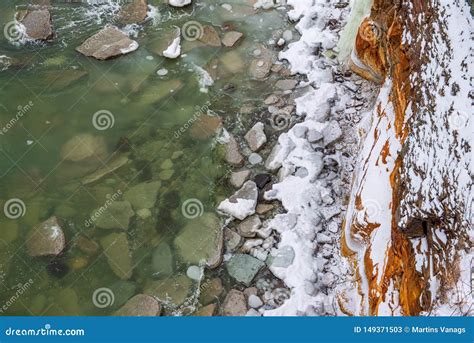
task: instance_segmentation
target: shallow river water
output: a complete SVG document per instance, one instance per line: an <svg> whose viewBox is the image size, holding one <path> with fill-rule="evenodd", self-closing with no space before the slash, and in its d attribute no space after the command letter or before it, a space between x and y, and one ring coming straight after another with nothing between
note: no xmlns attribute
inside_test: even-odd
<svg viewBox="0 0 474 343"><path fill-rule="evenodd" d="M213 224L203 224L204 219L213 222L216 204L233 192L226 181L230 168L224 163L215 136L216 117L220 117L229 131L240 132L258 111L259 99L271 93L267 82L252 80L248 72L250 62L262 49L277 50L267 43L275 32L286 30L289 25L282 10L254 11L250 0L196 1L190 8L174 9L162 1L149 1L148 21L144 24L123 26L115 22L119 6L111 2L78 2L52 1L51 13L55 32L54 39L49 43L11 42L3 34L0 39L0 203L3 210L0 215L0 304L6 304L0 314L13 315L109 315L133 295L152 289L170 296L167 314L189 314L196 307L200 291L211 275L222 271L207 271L201 284L185 276L189 265L199 266L199 256L193 258L176 245L176 238L191 225L198 227L187 243L191 251L208 239L206 228L213 231ZM170 61L157 54L167 33L174 27L182 27L190 21L213 26L221 33L230 28L245 34L244 41L232 48L217 48L183 39L183 56ZM107 61L99 61L80 55L74 48L107 24L117 25L140 44L138 51ZM58 257L33 257L28 254L28 234L32 228L53 215L61 220L67 245ZM144 183L144 187L133 190L135 199L142 193L151 194L151 200L140 208L134 207L127 228L100 228L93 214L99 208L115 202L122 203L129 189ZM0 4L0 27L4 28L14 17L17 7L29 2L6 0ZM120 247L108 245L110 235L124 235L127 243ZM112 290L101 299L97 292L103 289ZM128 208L124 207L117 215L126 215ZM250 104L255 111L242 110Z"/></svg>

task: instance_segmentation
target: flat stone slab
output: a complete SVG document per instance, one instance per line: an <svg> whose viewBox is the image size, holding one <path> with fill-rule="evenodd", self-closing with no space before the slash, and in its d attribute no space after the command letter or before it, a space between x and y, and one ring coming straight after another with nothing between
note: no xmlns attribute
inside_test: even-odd
<svg viewBox="0 0 474 343"><path fill-rule="evenodd" d="M249 255L245 254L236 254L227 262L226 267L229 275L237 281L249 286L257 274L265 265L265 263Z"/></svg>
<svg viewBox="0 0 474 343"><path fill-rule="evenodd" d="M86 56L95 58L99 60L105 60L132 52L138 49L138 43L130 38L118 29L111 27L107 27L92 36L82 43L76 50Z"/></svg>
<svg viewBox="0 0 474 343"><path fill-rule="evenodd" d="M53 36L53 29L52 25L51 16L49 10L42 8L43 9L25 10L21 10L17 12L16 16L16 20L24 26L25 30L25 34L30 38L36 40L50 40Z"/></svg>

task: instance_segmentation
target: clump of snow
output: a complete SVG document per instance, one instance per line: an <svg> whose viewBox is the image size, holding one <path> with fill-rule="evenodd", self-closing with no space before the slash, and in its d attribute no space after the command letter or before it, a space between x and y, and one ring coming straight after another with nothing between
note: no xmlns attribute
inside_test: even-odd
<svg viewBox="0 0 474 343"><path fill-rule="evenodd" d="M172 42L164 52L163 50L163 56L172 59L174 59L180 56L181 52L181 38L180 33Z"/></svg>
<svg viewBox="0 0 474 343"><path fill-rule="evenodd" d="M172 6L177 7L183 7L188 5L191 4L192 0L169 0L169 4Z"/></svg>

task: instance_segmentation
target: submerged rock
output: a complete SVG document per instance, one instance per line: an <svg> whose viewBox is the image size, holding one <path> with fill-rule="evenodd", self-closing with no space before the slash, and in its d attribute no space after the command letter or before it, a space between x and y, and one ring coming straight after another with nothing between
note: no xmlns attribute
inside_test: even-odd
<svg viewBox="0 0 474 343"><path fill-rule="evenodd" d="M218 33L214 27L207 25L203 27L202 34L199 39L202 43L212 46L217 47L221 47L222 45L221 40Z"/></svg>
<svg viewBox="0 0 474 343"><path fill-rule="evenodd" d="M36 226L28 233L26 245L29 255L34 257L43 256L55 256L60 254L64 250L66 242L65 240L65 236L57 217L52 217Z"/></svg>
<svg viewBox="0 0 474 343"><path fill-rule="evenodd" d="M62 146L61 151L61 158L68 161L77 162L89 161L93 160L104 159L107 154L107 147L104 138L100 136L96 136L91 134L80 134L75 136L68 141Z"/></svg>
<svg viewBox="0 0 474 343"><path fill-rule="evenodd" d="M111 27L107 27L100 31L83 42L83 44L76 48L76 50L86 56L95 58L99 60L104 60L108 59L129 53L138 49L138 43L130 38L118 29Z"/></svg>
<svg viewBox="0 0 474 343"><path fill-rule="evenodd" d="M233 289L229 291L224 301L222 313L224 316L245 316L247 311L246 300L244 294L237 290Z"/></svg>
<svg viewBox="0 0 474 343"><path fill-rule="evenodd" d="M201 288L200 301L201 304L206 305L214 301L218 300L221 295L223 294L224 290L224 288L221 279L217 277L207 281L201 284Z"/></svg>
<svg viewBox="0 0 474 343"><path fill-rule="evenodd" d="M223 212L236 218L240 220L243 220L250 215L254 214L256 205L257 205L258 191L256 184L252 181L247 181L242 188L229 198L221 202L218 207L218 210Z"/></svg>
<svg viewBox="0 0 474 343"><path fill-rule="evenodd" d="M113 233L106 236L101 239L100 242L110 267L117 276L123 280L129 279L132 275L133 269L132 260L127 237L125 233Z"/></svg>
<svg viewBox="0 0 474 343"><path fill-rule="evenodd" d="M201 115L198 120L194 122L190 129L190 133L191 137L198 139L206 139L216 134L222 127L222 119L217 116Z"/></svg>
<svg viewBox="0 0 474 343"><path fill-rule="evenodd" d="M160 314L161 310L160 305L156 299L148 295L142 294L138 294L129 300L122 308L115 312L114 316L156 316Z"/></svg>
<svg viewBox="0 0 474 343"><path fill-rule="evenodd" d="M16 20L24 26L25 32L28 38L36 40L50 40L53 36L53 29L52 25L51 16L49 10L44 8L34 9L21 10L17 12L16 16Z"/></svg>
<svg viewBox="0 0 474 343"><path fill-rule="evenodd" d="M164 303L167 303L176 306L183 304L190 293L192 284L192 281L185 275L176 276L170 277L164 280L148 282L145 288L144 293L152 296Z"/></svg>
<svg viewBox="0 0 474 343"><path fill-rule="evenodd" d="M148 182L142 183L132 187L124 193L124 200L128 201L132 205L135 210L146 209L150 209L154 207L157 200L158 192L161 187L161 181L157 181L153 182Z"/></svg>
<svg viewBox="0 0 474 343"><path fill-rule="evenodd" d="M216 305L214 304L210 304L204 307L203 307L197 311L192 315L197 316L204 316L209 317L214 315L216 309Z"/></svg>
<svg viewBox="0 0 474 343"><path fill-rule="evenodd" d="M237 281L249 286L254 278L257 274L265 265L265 263L249 255L245 254L236 254L227 262L226 267L229 275Z"/></svg>
<svg viewBox="0 0 474 343"><path fill-rule="evenodd" d="M126 230L129 228L130 220L134 215L130 202L126 201L116 201L106 206L99 208L92 212L91 218L95 219L95 226L99 228L106 229L121 229Z"/></svg>
<svg viewBox="0 0 474 343"><path fill-rule="evenodd" d="M192 220L183 228L174 241L174 244L180 256L186 263L199 265L203 260L211 267L216 267L220 262L222 258L223 240L223 236L219 219L212 213L205 213L200 217Z"/></svg>
<svg viewBox="0 0 474 343"><path fill-rule="evenodd" d="M243 37L243 33L237 32L235 31L225 32L223 39L222 40L223 45L227 47L232 47Z"/></svg>
<svg viewBox="0 0 474 343"><path fill-rule="evenodd" d="M152 270L155 277L161 278L166 277L172 275L174 271L173 264L173 257L171 249L169 245L165 243L162 243L157 246L153 252L152 257Z"/></svg>

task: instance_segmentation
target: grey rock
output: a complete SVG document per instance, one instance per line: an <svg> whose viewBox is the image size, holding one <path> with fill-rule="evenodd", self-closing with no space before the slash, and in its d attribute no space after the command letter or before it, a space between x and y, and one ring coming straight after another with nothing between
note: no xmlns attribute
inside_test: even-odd
<svg viewBox="0 0 474 343"><path fill-rule="evenodd" d="M255 214L255 208L257 204L258 194L258 189L254 181L247 181L240 190L235 193L229 198L223 201L219 204L218 209L219 210L240 220L243 220L250 215Z"/></svg>
<svg viewBox="0 0 474 343"><path fill-rule="evenodd" d="M342 131L337 121L331 121L323 130L322 134L324 138L324 145L326 146L338 140L342 135Z"/></svg>
<svg viewBox="0 0 474 343"><path fill-rule="evenodd" d="M226 267L229 275L237 281L249 286L257 274L265 265L265 263L249 255L245 254L236 254L227 262Z"/></svg>
<svg viewBox="0 0 474 343"><path fill-rule="evenodd" d="M55 256L60 254L64 250L66 242L63 230L57 218L53 216L47 220L36 226L29 232L26 243L28 252L29 255L34 257L43 256Z"/></svg>
<svg viewBox="0 0 474 343"><path fill-rule="evenodd" d="M155 206L159 189L161 188L161 181L156 181L154 182L148 182L142 183L132 187L124 193L124 199L131 203L131 204L135 210L144 209L150 209Z"/></svg>
<svg viewBox="0 0 474 343"><path fill-rule="evenodd" d="M284 91L288 90L292 90L297 86L298 82L297 80L287 79L285 80L279 80L275 85L275 87L279 89Z"/></svg>
<svg viewBox="0 0 474 343"><path fill-rule="evenodd" d="M246 300L244 294L237 290L233 289L229 291L224 301L222 313L224 316L245 316L247 312Z"/></svg>
<svg viewBox="0 0 474 343"><path fill-rule="evenodd" d="M266 78L269 74L271 70L271 68L273 64L272 58L269 56L262 56L261 58L252 60L250 64L250 69L249 71L251 76L256 79L262 79Z"/></svg>
<svg viewBox="0 0 474 343"><path fill-rule="evenodd" d="M263 158L259 154L255 153L253 153L249 155L248 160L251 165L255 165L260 164L263 162Z"/></svg>
<svg viewBox="0 0 474 343"><path fill-rule="evenodd" d="M248 298L248 303L249 307L256 309L264 305L263 304L262 300L257 296L252 294Z"/></svg>
<svg viewBox="0 0 474 343"><path fill-rule="evenodd" d="M252 215L240 223L237 227L237 229L239 233L242 237L251 238L256 236L256 234L257 230L261 227L262 223L258 215Z"/></svg>
<svg viewBox="0 0 474 343"><path fill-rule="evenodd" d="M103 229L121 229L126 230L129 228L130 220L134 215L131 205L128 201L115 201L108 205L103 207L99 208L92 212L91 218L95 219L95 223L96 227Z"/></svg>
<svg viewBox="0 0 474 343"><path fill-rule="evenodd" d="M111 27L107 27L92 36L82 43L76 50L86 56L100 60L104 60L126 54L136 50L138 47L138 43L130 38L118 29Z"/></svg>
<svg viewBox="0 0 474 343"><path fill-rule="evenodd" d="M235 187L236 188L240 188L249 177L251 173L251 171L249 170L241 170L243 171L234 172L231 174L230 181L231 185Z"/></svg>
<svg viewBox="0 0 474 343"><path fill-rule="evenodd" d="M118 15L118 21L123 24L129 24L140 23L144 22L147 17L148 7L147 0L136 0L123 6Z"/></svg>
<svg viewBox="0 0 474 343"><path fill-rule="evenodd" d="M116 316L157 316L161 311L161 307L156 299L148 295L142 294L138 294L132 298L120 309L113 314Z"/></svg>
<svg viewBox="0 0 474 343"><path fill-rule="evenodd" d="M165 243L160 243L154 250L152 256L152 270L153 274L159 278L166 277L172 275L174 271L173 264L173 257L171 249L169 245Z"/></svg>
<svg viewBox="0 0 474 343"><path fill-rule="evenodd" d="M267 138L266 135L264 131L264 124L260 122L258 122L249 130L245 136L245 138L248 144L252 151L256 152L257 151L267 142Z"/></svg>

